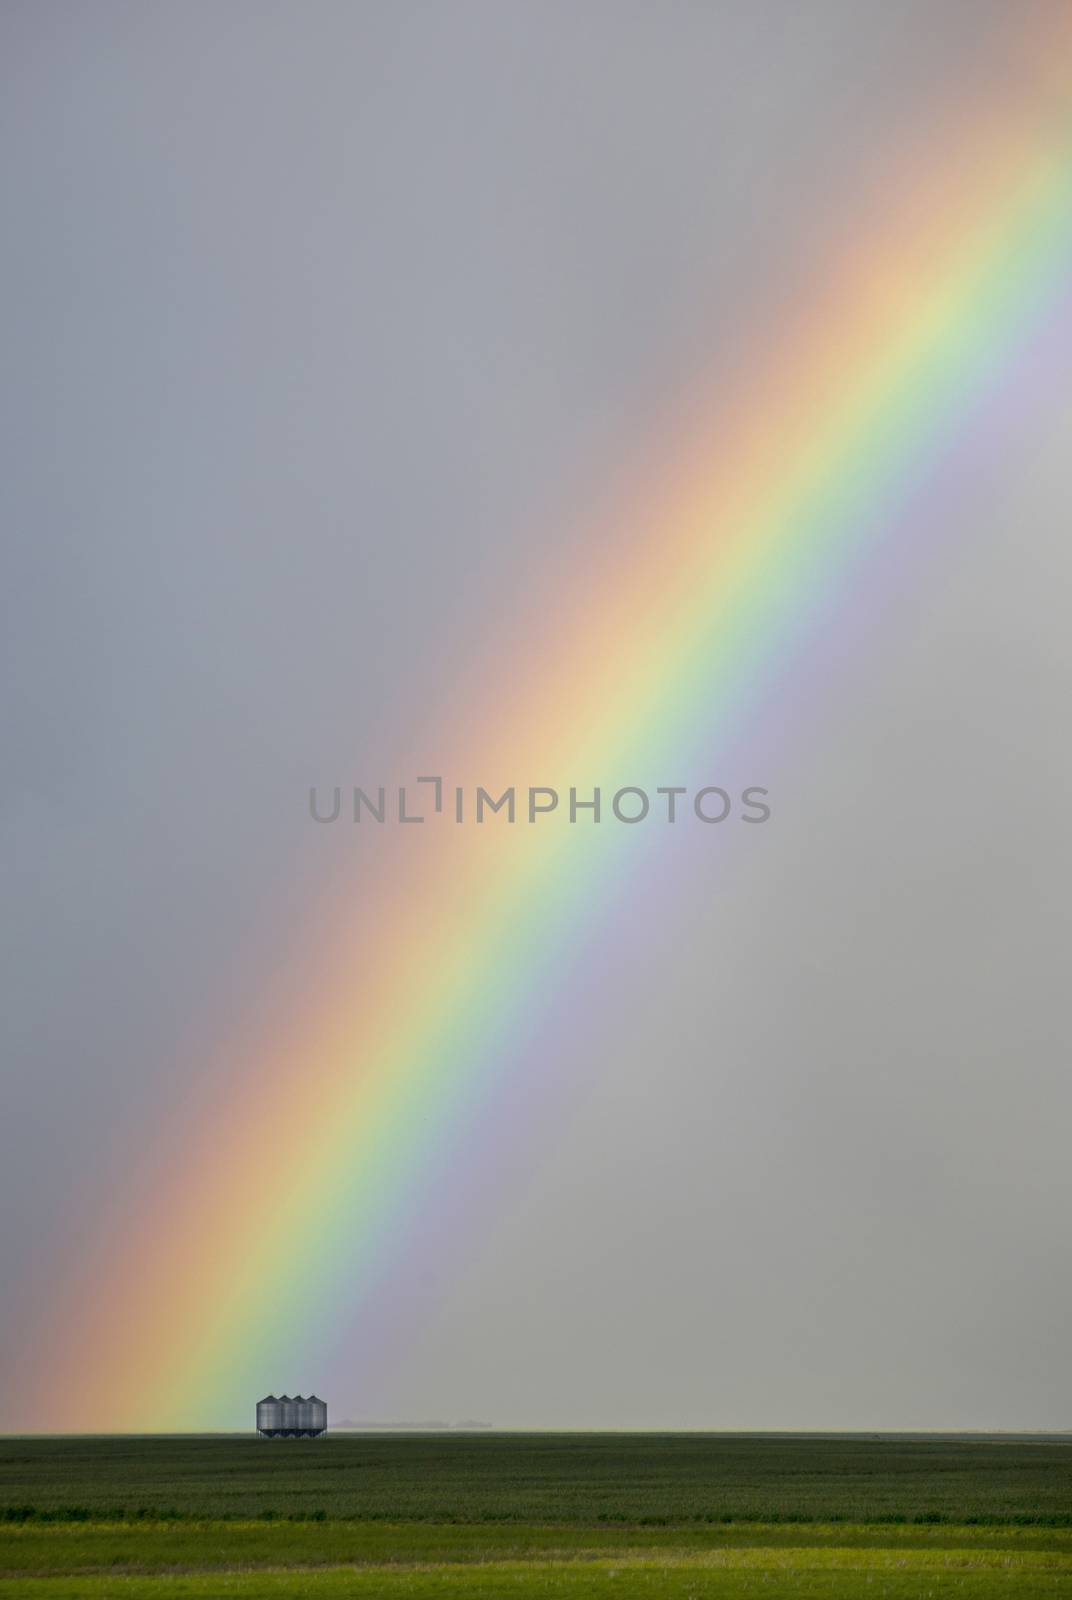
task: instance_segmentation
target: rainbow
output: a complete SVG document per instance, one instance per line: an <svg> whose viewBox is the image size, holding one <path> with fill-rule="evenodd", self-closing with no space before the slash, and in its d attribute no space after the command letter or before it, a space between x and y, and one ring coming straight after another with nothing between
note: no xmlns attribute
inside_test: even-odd
<svg viewBox="0 0 1072 1600"><path fill-rule="evenodd" d="M805 643L812 621L860 568L892 515L970 424L977 404L1060 302L1072 263L1072 164L1046 62L1060 53L1052 37L1014 72L1003 104L961 105L904 156L864 226L853 222L822 290L807 297L793 320L754 341L746 368L691 407L692 419L630 489L630 506L600 546L607 552L579 584L566 574L553 652L507 696L489 689L468 716L469 733L451 759L458 782L641 783L638 773L705 776L703 753L724 750ZM151 1429L247 1425L250 1398L293 1380L314 1326L353 1319L420 1203L423 1183L487 1101L639 856L655 847L641 829L500 825L444 828L404 851L383 832L357 914L349 885L318 915L320 964L302 972L303 994L274 1038L251 1041L219 1068L216 1101L198 1109L175 1148L163 1140L135 1211L114 1242L82 1241L83 1264L27 1364L35 1427ZM276 1264L291 1252L302 1261L302 1293L280 1301ZM316 1151L291 1165L271 1156L282 1124L293 1147Z"/></svg>

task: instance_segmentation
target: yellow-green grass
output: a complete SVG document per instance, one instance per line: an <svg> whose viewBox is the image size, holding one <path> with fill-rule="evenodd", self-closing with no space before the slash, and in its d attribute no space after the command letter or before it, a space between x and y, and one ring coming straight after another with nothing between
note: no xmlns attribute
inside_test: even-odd
<svg viewBox="0 0 1072 1600"><path fill-rule="evenodd" d="M1072 1532L1062 1529L834 1525L624 1528L563 1526L220 1522L28 1524L0 1529L0 1596L61 1600L123 1595L129 1600L179 1600L185 1596L324 1596L544 1595L593 1596L824 1596L999 1596L1072 1595Z"/></svg>
<svg viewBox="0 0 1072 1600"><path fill-rule="evenodd" d="M803 1600L866 1595L901 1600L911 1597L960 1596L967 1600L1072 1595L1072 1557L1068 1552L1001 1548L794 1547L788 1546L652 1552L628 1548L586 1559L411 1564L139 1574L120 1572L0 1579L0 1593L14 1600L86 1600L123 1595L128 1600L180 1600L184 1597L272 1597L399 1596L546 1596L680 1597L793 1596Z"/></svg>
<svg viewBox="0 0 1072 1600"><path fill-rule="evenodd" d="M157 1572L256 1567L370 1565L427 1565L524 1561L545 1563L581 1559L640 1557L721 1558L727 1551L743 1557L747 1552L812 1551L824 1563L832 1553L887 1551L915 1560L952 1550L970 1550L987 1559L1039 1558L1072 1567L1072 1530L1027 1527L873 1526L844 1524L623 1527L560 1525L316 1522L181 1521L172 1523L33 1523L0 1527L0 1575L62 1575L100 1570Z"/></svg>

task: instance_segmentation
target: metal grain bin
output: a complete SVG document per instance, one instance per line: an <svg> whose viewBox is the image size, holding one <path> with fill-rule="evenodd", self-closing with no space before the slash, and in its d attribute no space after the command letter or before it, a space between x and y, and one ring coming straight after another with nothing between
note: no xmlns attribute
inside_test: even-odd
<svg viewBox="0 0 1072 1600"><path fill-rule="evenodd" d="M258 1431L272 1436L282 1428L282 1409L280 1401L275 1396L270 1394L258 1402L256 1406L256 1424Z"/></svg>
<svg viewBox="0 0 1072 1600"><path fill-rule="evenodd" d="M312 1437L324 1431L327 1425L327 1404L315 1396L305 1397L284 1395L280 1397L270 1395L256 1403L257 1430L269 1437Z"/></svg>

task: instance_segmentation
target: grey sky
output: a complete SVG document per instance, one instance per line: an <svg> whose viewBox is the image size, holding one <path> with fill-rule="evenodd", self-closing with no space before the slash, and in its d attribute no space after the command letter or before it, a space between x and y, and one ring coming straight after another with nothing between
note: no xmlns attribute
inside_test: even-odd
<svg viewBox="0 0 1072 1600"><path fill-rule="evenodd" d="M546 574L568 570L585 513L698 382L732 366L755 326L808 284L840 192L862 206L903 140L969 79L998 82L1009 7L994 0L507 4L45 3L4 7L0 155L5 201L4 693L2 1143L4 1423L19 1420L18 1367L47 1283L122 1175L126 1151L181 1108L189 1074L243 1018L342 867L308 842L308 783L389 779L451 684L482 671L488 638L556 604ZM1072 1308L1069 1238L1067 611L1072 334L1062 329L1018 417L996 421L981 470L959 473L847 632L746 759L777 796L776 821L731 862L725 850L672 871L670 893L636 892L610 929L557 1081L501 1161L477 1131L458 1164L456 1237L401 1247L380 1287L367 1351L338 1329L316 1386L350 1416L476 1416L506 1425L1052 1427L1072 1424L1064 1335ZM455 728L441 724L435 756L449 763ZM1027 28L1054 10L1018 0Z"/></svg>

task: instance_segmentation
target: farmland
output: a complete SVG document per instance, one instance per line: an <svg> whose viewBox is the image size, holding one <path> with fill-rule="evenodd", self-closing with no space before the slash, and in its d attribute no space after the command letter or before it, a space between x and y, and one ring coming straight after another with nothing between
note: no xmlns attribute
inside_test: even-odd
<svg viewBox="0 0 1072 1600"><path fill-rule="evenodd" d="M0 1595L57 1600L118 1594L127 1597L353 1595L778 1595L813 1596L872 1595L1072 1595L1072 1441L1064 1437L488 1434L330 1435L318 1440L270 1441L238 1436L17 1438L0 1441Z"/></svg>

